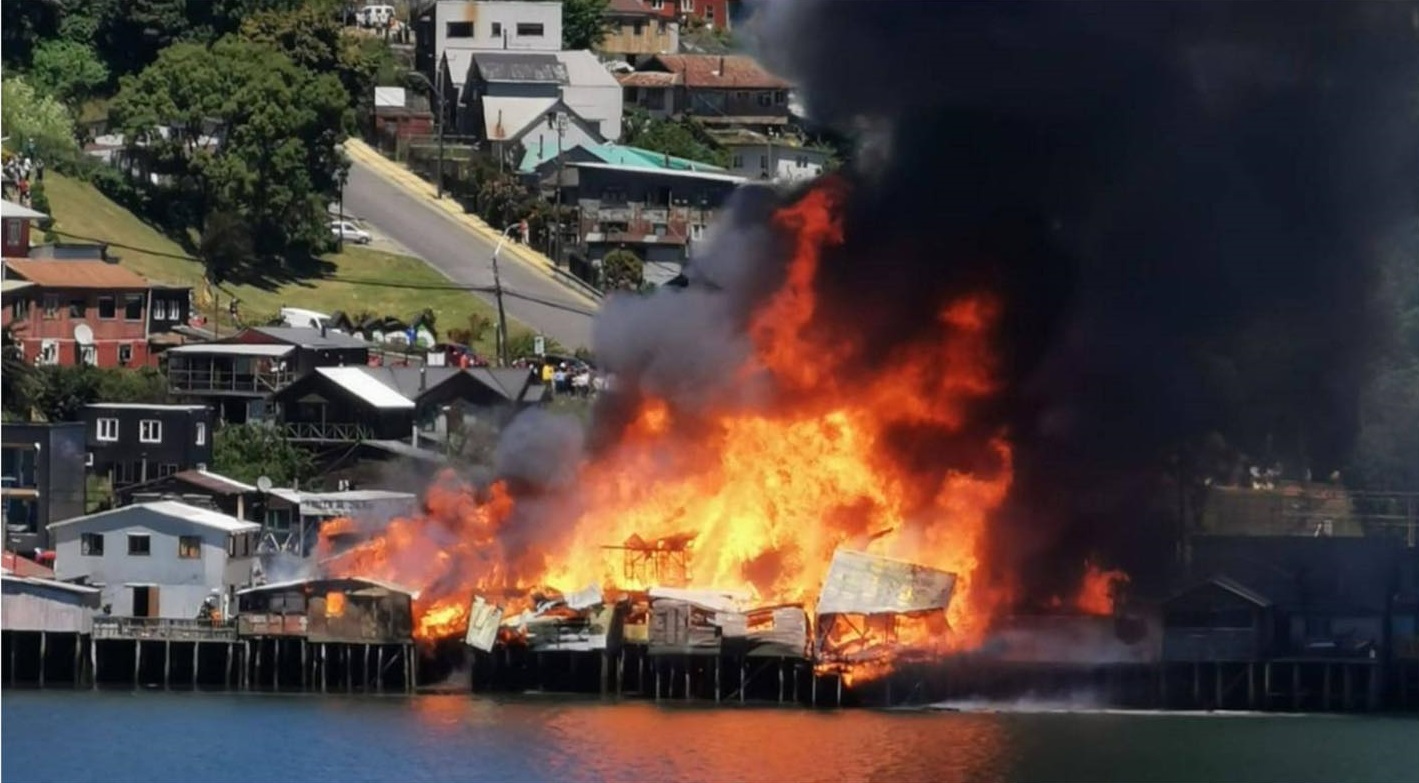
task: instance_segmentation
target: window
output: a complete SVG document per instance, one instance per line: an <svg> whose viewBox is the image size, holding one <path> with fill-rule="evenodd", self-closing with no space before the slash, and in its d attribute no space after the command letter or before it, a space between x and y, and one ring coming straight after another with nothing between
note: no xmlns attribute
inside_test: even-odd
<svg viewBox="0 0 1419 783"><path fill-rule="evenodd" d="M664 6L664 0L651 0L650 5L651 9L658 11L662 10Z"/></svg>
<svg viewBox="0 0 1419 783"><path fill-rule="evenodd" d="M72 318L85 318L87 302L83 299L71 299L69 303L69 316Z"/></svg>
<svg viewBox="0 0 1419 783"><path fill-rule="evenodd" d="M736 154L732 156L731 167L737 169L742 168L744 164L743 163L743 158L741 154Z"/></svg>
<svg viewBox="0 0 1419 783"><path fill-rule="evenodd" d="M715 9L713 5L706 5L704 16L707 23L710 27L713 27L715 18Z"/></svg>
<svg viewBox="0 0 1419 783"><path fill-rule="evenodd" d="M691 238L694 240L699 240L703 239L704 233L704 224L693 224L691 227Z"/></svg>
<svg viewBox="0 0 1419 783"><path fill-rule="evenodd" d="M201 548L202 540L200 536L192 536L184 535L179 537L178 556L181 559L201 559Z"/></svg>
<svg viewBox="0 0 1419 783"><path fill-rule="evenodd" d="M195 444L199 446L205 445L206 441L206 422L197 422L195 425Z"/></svg>
<svg viewBox="0 0 1419 783"><path fill-rule="evenodd" d="M795 157L795 167L800 168L807 168L809 165L807 156L800 155Z"/></svg>
<svg viewBox="0 0 1419 783"><path fill-rule="evenodd" d="M43 298L43 317L46 319L52 319L57 318L59 305L59 297L56 295L45 295Z"/></svg>
<svg viewBox="0 0 1419 783"><path fill-rule="evenodd" d="M118 485L128 485L136 482L140 473L138 463L127 461L122 461L114 463L114 482Z"/></svg>
<svg viewBox="0 0 1419 783"><path fill-rule="evenodd" d="M463 21L461 22L450 22L446 23L446 37L451 38L472 38L474 35L474 22Z"/></svg>
<svg viewBox="0 0 1419 783"><path fill-rule="evenodd" d="M95 533L83 533L80 538L81 548L81 555L99 557L103 556L104 552L104 538L103 534Z"/></svg>
<svg viewBox="0 0 1419 783"><path fill-rule="evenodd" d="M644 31L644 26L643 21L637 20L633 24L633 34L638 37L642 35Z"/></svg>
<svg viewBox="0 0 1419 783"><path fill-rule="evenodd" d="M626 204L626 195L624 190L617 188L606 188L602 194L601 201L610 204Z"/></svg>
<svg viewBox="0 0 1419 783"><path fill-rule="evenodd" d="M118 361L120 365L127 365L133 360L133 348L131 344L124 343L118 346Z"/></svg>
<svg viewBox="0 0 1419 783"><path fill-rule="evenodd" d="M102 296L98 298L98 310L100 319L111 320L116 317L116 309L115 298L111 296Z"/></svg>
<svg viewBox="0 0 1419 783"><path fill-rule="evenodd" d="M693 12L694 8L694 4L693 0L680 0L680 12L687 13Z"/></svg>
<svg viewBox="0 0 1419 783"><path fill-rule="evenodd" d="M146 556L150 555L150 536L146 534L128 534L128 554L131 556Z"/></svg>
<svg viewBox="0 0 1419 783"><path fill-rule="evenodd" d="M21 241L22 222L17 220L5 220L6 234L6 244L11 245L18 245Z"/></svg>
<svg viewBox="0 0 1419 783"><path fill-rule="evenodd" d="M42 365L53 365L58 364L59 358L59 344L57 340L47 339L41 342L40 350L38 358L38 363Z"/></svg>
<svg viewBox="0 0 1419 783"><path fill-rule="evenodd" d="M158 474L160 478L165 478L174 474L177 472L177 465L172 463L163 463L158 466Z"/></svg>
<svg viewBox="0 0 1419 783"><path fill-rule="evenodd" d="M772 94L766 91L762 91L757 94L757 101L759 106L764 107L768 107L772 105Z"/></svg>
<svg viewBox="0 0 1419 783"><path fill-rule="evenodd" d="M666 21L662 19L657 22L657 33L664 36L667 32L667 25Z"/></svg>
<svg viewBox="0 0 1419 783"><path fill-rule="evenodd" d="M92 345L78 345L78 360L81 365L93 366L97 364L96 357L96 347Z"/></svg>
<svg viewBox="0 0 1419 783"><path fill-rule="evenodd" d="M128 321L137 321L142 320L143 312L143 295L139 294L130 294L125 296L124 309L124 319Z"/></svg>
<svg viewBox="0 0 1419 783"><path fill-rule="evenodd" d="M786 92L782 90L778 90L773 93L773 100L775 105L784 105L786 102Z"/></svg>
<svg viewBox="0 0 1419 783"><path fill-rule="evenodd" d="M768 156L762 154L758 156L759 160L759 167L762 171L767 172L769 168Z"/></svg>
<svg viewBox="0 0 1419 783"><path fill-rule="evenodd" d="M26 298L17 298L12 302L11 309L12 317L17 320L22 320L28 318L31 305L31 301Z"/></svg>
<svg viewBox="0 0 1419 783"><path fill-rule="evenodd" d="M152 314L152 320L157 321L166 320L166 301L161 299L155 299L153 303Z"/></svg>
<svg viewBox="0 0 1419 783"><path fill-rule="evenodd" d="M491 38L499 39L503 37L503 31L501 22L491 22Z"/></svg>
<svg viewBox="0 0 1419 783"><path fill-rule="evenodd" d="M544 34L544 25L541 23L517 23L516 28L516 35L519 37L542 37Z"/></svg>
<svg viewBox="0 0 1419 783"><path fill-rule="evenodd" d="M160 443L162 440L162 430L161 421L157 420L141 420L139 430L140 442L145 443Z"/></svg>
<svg viewBox="0 0 1419 783"><path fill-rule="evenodd" d="M666 235L667 231L667 225L663 223L653 223L653 233L658 237L662 237Z"/></svg>

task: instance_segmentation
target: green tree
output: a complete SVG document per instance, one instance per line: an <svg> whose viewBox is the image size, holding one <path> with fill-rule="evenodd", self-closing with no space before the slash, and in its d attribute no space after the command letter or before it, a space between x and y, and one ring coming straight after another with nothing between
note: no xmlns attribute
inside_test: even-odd
<svg viewBox="0 0 1419 783"><path fill-rule="evenodd" d="M261 475L270 478L274 484L288 486L295 481L308 479L314 472L314 464L309 454L286 439L274 426L258 423L223 426L215 432L213 446L214 471L243 482L254 483Z"/></svg>
<svg viewBox="0 0 1419 783"><path fill-rule="evenodd" d="M265 10L246 17L241 24L240 33L245 40L270 45L282 52L297 65L317 74L331 73L337 75L349 96L349 103L358 110L367 110L373 101L373 89L381 73L394 58L384 40L348 33L333 14L318 2L290 10Z"/></svg>
<svg viewBox="0 0 1419 783"><path fill-rule="evenodd" d="M45 421L75 421L80 419L84 405L100 402L162 404L168 401L167 383L165 377L155 369L98 368L84 365L71 366L45 366L30 368L23 374L18 391L19 397Z"/></svg>
<svg viewBox="0 0 1419 783"><path fill-rule="evenodd" d="M152 366L133 369L123 369L115 368L98 370L99 379L98 388L99 401L107 402L158 404L166 404L170 402L169 389L166 376Z"/></svg>
<svg viewBox="0 0 1419 783"><path fill-rule="evenodd" d="M32 140L38 156L50 165L56 165L75 160L80 153L75 139L73 118L63 105L54 99L39 93L21 77L11 77L0 82L0 133L10 138L8 144L18 148Z"/></svg>
<svg viewBox="0 0 1419 783"><path fill-rule="evenodd" d="M600 46L609 30L609 23L605 14L610 0L563 0L562 11L562 25L563 29L562 46L563 50L579 50L592 49Z"/></svg>
<svg viewBox="0 0 1419 783"><path fill-rule="evenodd" d="M325 249L330 243L326 210L335 197L345 162L338 149L353 121L346 92L335 75L315 75L270 46L228 37L208 48L186 43L165 49L156 62L136 77L125 77L111 108L111 122L123 130L133 154L141 157L151 173L163 176L164 187L185 210L176 226L205 231L208 217L220 209L240 214L249 227L255 256L267 262L293 259Z"/></svg>
<svg viewBox="0 0 1419 783"><path fill-rule="evenodd" d="M33 59L32 78L37 89L53 97L74 111L100 87L108 82L109 72L94 48L88 45L62 39L44 41L36 48Z"/></svg>
<svg viewBox="0 0 1419 783"><path fill-rule="evenodd" d="M3 331L0 335L0 399L6 412L27 418L30 410L29 379L31 368L24 359L23 349L16 333L14 324L3 326Z"/></svg>
<svg viewBox="0 0 1419 783"><path fill-rule="evenodd" d="M624 144L721 167L727 166L729 162L728 152L714 145L692 119L672 120L655 118L643 109L634 109L629 112L623 125L623 140Z"/></svg>
<svg viewBox="0 0 1419 783"><path fill-rule="evenodd" d="M642 259L631 250L620 248L608 252L602 260L602 286L608 290L621 290L636 291L644 285L644 265Z"/></svg>

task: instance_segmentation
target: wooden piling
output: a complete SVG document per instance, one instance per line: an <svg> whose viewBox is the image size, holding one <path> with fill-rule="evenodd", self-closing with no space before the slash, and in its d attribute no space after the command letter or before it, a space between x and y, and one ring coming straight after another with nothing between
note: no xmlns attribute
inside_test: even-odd
<svg viewBox="0 0 1419 783"><path fill-rule="evenodd" d="M1354 710L1353 691L1353 678L1354 666L1348 663L1342 665L1343 707L1346 712Z"/></svg>
<svg viewBox="0 0 1419 783"><path fill-rule="evenodd" d="M142 645L141 640L135 640L134 669L134 685L136 689L140 684L141 658Z"/></svg>
<svg viewBox="0 0 1419 783"><path fill-rule="evenodd" d="M365 643L363 652L361 686L362 691L366 691L370 688L371 680L369 670L370 645Z"/></svg>
<svg viewBox="0 0 1419 783"><path fill-rule="evenodd" d="M1225 709L1225 699L1224 664L1219 661L1213 664L1214 674L1214 688L1215 696L1213 705L1213 709Z"/></svg>
<svg viewBox="0 0 1419 783"><path fill-rule="evenodd" d="M10 632L11 643L10 650L9 680L12 687L16 682L16 651L18 643L14 633Z"/></svg>
<svg viewBox="0 0 1419 783"><path fill-rule="evenodd" d="M376 654L376 692L383 692L383 667L384 645L382 644L377 647Z"/></svg>
<svg viewBox="0 0 1419 783"><path fill-rule="evenodd" d="M301 687L304 692L308 687L308 644L306 639L302 638L299 642L300 648L301 670Z"/></svg>
<svg viewBox="0 0 1419 783"><path fill-rule="evenodd" d="M1330 662L1323 663L1322 709L1328 712L1331 708L1331 694L1333 690L1332 675L1333 666Z"/></svg>
<svg viewBox="0 0 1419 783"><path fill-rule="evenodd" d="M653 665L655 678L654 679L654 697L656 701L659 701L661 697L661 667L658 659Z"/></svg>
<svg viewBox="0 0 1419 783"><path fill-rule="evenodd" d="M1256 687L1255 666L1255 662L1248 662L1247 669L1248 703L1248 709L1252 710L1256 710L1258 706Z"/></svg>
<svg viewBox="0 0 1419 783"><path fill-rule="evenodd" d="M600 694L603 698L608 694L610 673L610 663L609 652L603 649L600 654L600 661L601 665L600 674Z"/></svg>
<svg viewBox="0 0 1419 783"><path fill-rule="evenodd" d="M353 684L351 660L351 645L347 644L341 644L344 652L344 663L346 686L347 692L353 692ZM365 669L362 673L366 686L362 686L362 690L367 687L368 679L368 673ZM366 656L365 661L368 662L368 645L365 646Z"/></svg>
<svg viewBox="0 0 1419 783"><path fill-rule="evenodd" d="M320 646L321 693L327 693L328 684L327 661L327 644L322 642Z"/></svg>
<svg viewBox="0 0 1419 783"><path fill-rule="evenodd" d="M40 644L39 657L38 687L44 688L45 678L45 663L47 648L47 635L45 631L40 631L39 640Z"/></svg>
<svg viewBox="0 0 1419 783"><path fill-rule="evenodd" d="M194 691L197 687L199 682L200 660L200 656L199 651L201 646L201 642L193 642L193 653L192 660L193 664L192 683Z"/></svg>
<svg viewBox="0 0 1419 783"><path fill-rule="evenodd" d="M739 666L740 681L739 686L739 703L745 704L746 694L745 696L747 682L746 671L747 662L741 656Z"/></svg>
<svg viewBox="0 0 1419 783"><path fill-rule="evenodd" d="M228 641L227 645L224 672L224 679L223 681L224 687L233 687L232 676L231 677L233 663L234 651L235 647L233 642Z"/></svg>
<svg viewBox="0 0 1419 783"><path fill-rule="evenodd" d="M1268 661L1263 664L1263 683L1262 706L1263 710L1269 710L1271 706L1272 682L1272 663Z"/></svg>
<svg viewBox="0 0 1419 783"><path fill-rule="evenodd" d="M99 660L97 653L97 640L91 635L90 640L90 644L92 675L92 680L91 685L94 690L98 690L98 682Z"/></svg>
<svg viewBox="0 0 1419 783"><path fill-rule="evenodd" d="M684 684L685 688L684 695L684 699L688 702L691 698L691 672L693 661L687 658L685 662L684 679Z"/></svg>
<svg viewBox="0 0 1419 783"><path fill-rule="evenodd" d="M74 636L73 653L73 682L76 689L82 686L82 667L84 651L81 634L76 633Z"/></svg>
<svg viewBox="0 0 1419 783"><path fill-rule="evenodd" d="M273 676L273 690L279 691L282 659L282 637L274 637L273 642L273 664L272 668Z"/></svg>
<svg viewBox="0 0 1419 783"><path fill-rule="evenodd" d="M256 644L256 652L254 676L255 676L255 686L259 688L263 685L262 674L265 644L265 637L259 637L255 640Z"/></svg>
<svg viewBox="0 0 1419 783"><path fill-rule="evenodd" d="M784 701L784 696L785 692L784 685L784 658L779 656L778 663L778 702L781 706Z"/></svg>
<svg viewBox="0 0 1419 783"><path fill-rule="evenodd" d="M1293 662L1291 667L1292 671L1292 707L1293 711L1300 711L1302 698L1301 687L1301 664L1298 662Z"/></svg>

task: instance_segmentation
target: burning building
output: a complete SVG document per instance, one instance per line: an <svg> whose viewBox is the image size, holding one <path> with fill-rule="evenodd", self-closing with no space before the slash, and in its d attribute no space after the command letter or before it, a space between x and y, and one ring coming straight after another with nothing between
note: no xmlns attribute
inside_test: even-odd
<svg viewBox="0 0 1419 783"><path fill-rule="evenodd" d="M686 272L687 286L608 299L594 329L598 360L617 379L587 428L541 411L525 411L502 432L492 482L474 485L446 475L428 490L425 513L398 520L340 557L338 572L417 585L415 635L497 642L512 617L542 612L534 598L596 585L624 613L625 638L692 648L752 635L753 607L817 607L813 651L838 668L921 652L937 656L980 649L1006 616L1060 602L1099 616L1112 612L1116 585L1158 594L1171 576L1183 494L1202 475L1186 466L1196 445L1213 435L1324 474L1346 461L1373 323L1368 314L1378 241L1413 212L1417 154L1411 101L1419 50L1409 4L1187 3L1160 12L1148 4L846 3L824 10L810 1L764 3L755 28L768 66L795 82L817 122L858 136L858 155L849 167L790 193L749 186L735 194L713 239ZM850 589L852 574L875 570L903 590L878 596ZM666 587L747 597L729 607L664 591ZM555 638L586 618L566 601ZM541 645L541 621L509 637Z"/></svg>

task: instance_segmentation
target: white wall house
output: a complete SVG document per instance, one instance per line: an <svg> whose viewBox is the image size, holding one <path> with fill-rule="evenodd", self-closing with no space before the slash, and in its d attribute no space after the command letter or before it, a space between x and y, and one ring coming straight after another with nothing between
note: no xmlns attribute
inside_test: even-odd
<svg viewBox="0 0 1419 783"><path fill-rule="evenodd" d="M724 145L731 155L729 172L750 180L782 182L794 182L812 179L822 173L828 161L829 153L825 151L764 140L760 141L735 141Z"/></svg>
<svg viewBox="0 0 1419 783"><path fill-rule="evenodd" d="M228 515L172 501L159 501L129 506L54 523L49 527L56 552L55 579L81 582L101 589L101 603L110 607L112 616L196 619L206 598L215 594L231 601L236 589L252 584L260 526Z"/></svg>
<svg viewBox="0 0 1419 783"><path fill-rule="evenodd" d="M434 62L438 61L446 49L519 51L528 52L556 52L562 48L562 5L561 1L521 0L438 0L433 7Z"/></svg>

